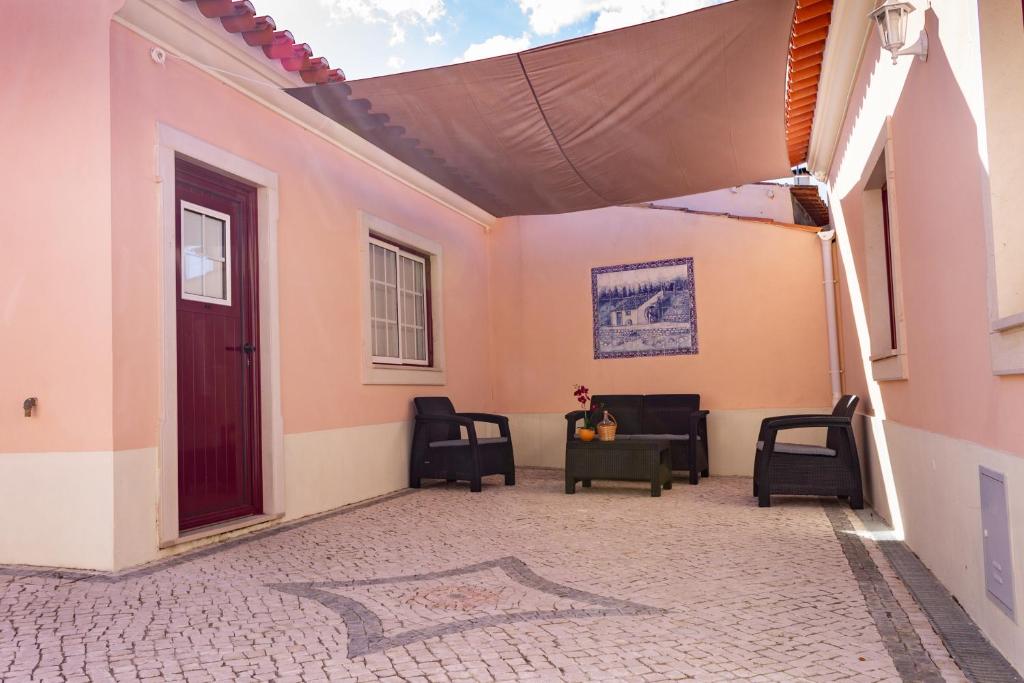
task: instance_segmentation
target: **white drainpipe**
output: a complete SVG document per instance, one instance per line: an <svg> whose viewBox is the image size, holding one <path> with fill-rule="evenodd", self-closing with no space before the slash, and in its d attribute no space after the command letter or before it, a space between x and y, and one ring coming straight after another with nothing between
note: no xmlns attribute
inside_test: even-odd
<svg viewBox="0 0 1024 683"><path fill-rule="evenodd" d="M838 329L836 312L835 289L835 277L833 269L832 244L835 234L834 227L817 233L821 241L821 250L824 278L823 284L824 288L828 335L829 370L833 403L837 402L841 395L841 384L838 345Z"/></svg>

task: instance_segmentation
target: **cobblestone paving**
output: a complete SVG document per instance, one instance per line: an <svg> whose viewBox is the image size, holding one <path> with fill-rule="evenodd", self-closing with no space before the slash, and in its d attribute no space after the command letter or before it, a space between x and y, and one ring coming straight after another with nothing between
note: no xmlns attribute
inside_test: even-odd
<svg viewBox="0 0 1024 683"><path fill-rule="evenodd" d="M599 483L572 496L564 495L561 473L524 469L515 488L492 484L472 496L462 484L433 487L239 542L177 558L117 576L0 570L0 680L246 680L317 681L677 680L840 681L964 680L915 604L887 570L879 572L877 546L856 536L856 521L847 509L811 499L778 499L772 508L758 509L748 479L713 477L696 487L681 485L653 499L644 485Z"/></svg>

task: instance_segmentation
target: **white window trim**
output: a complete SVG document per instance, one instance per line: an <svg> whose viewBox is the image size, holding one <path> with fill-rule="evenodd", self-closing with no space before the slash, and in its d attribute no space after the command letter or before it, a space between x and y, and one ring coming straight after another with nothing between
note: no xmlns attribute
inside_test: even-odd
<svg viewBox="0 0 1024 683"><path fill-rule="evenodd" d="M978 150L981 164L986 172L980 174L982 185L982 210L986 249L986 280L989 326L988 330L991 367L994 375L1024 374L1024 303L1013 284L1005 281L1005 270L1020 268L1019 259L1011 256L1009 265L1003 252L1011 241L1010 254L1020 254L1020 202L1017 191L1018 145L1013 143L1019 139L1018 106L1006 100L1007 93L1016 92L1016 75L1024 55L1019 48L1020 4L992 2L978 4L977 22L971 28L977 32L973 37L980 49L976 82L982 87L975 93L977 110L984 115L975 117L979 141Z"/></svg>
<svg viewBox="0 0 1024 683"><path fill-rule="evenodd" d="M161 319L160 335L161 347L158 533L160 549L179 545L226 532L227 526L216 525L182 533L178 526L177 338L176 334L177 280L175 161L177 154L218 172L249 182L257 187L257 225L259 260L259 296L261 444L263 491L263 514L229 523L230 529L258 524L280 517L285 511L283 419L281 395L277 233L278 225L278 177L276 173L200 139L162 123L158 123L157 175L160 185L161 264L160 283Z"/></svg>
<svg viewBox="0 0 1024 683"><path fill-rule="evenodd" d="M180 240L184 240L185 211L188 210L198 214L222 220L225 224L224 255L223 259L225 282L225 297L221 298L209 296L192 294L185 291L185 252L183 243L181 248L179 265L180 269L180 283L181 299L230 307L232 303L232 292L231 283L232 279L231 244L231 220L229 215L201 205L182 200L179 219L182 233ZM205 248L205 228L202 237ZM204 258L214 258L206 255L204 250Z"/></svg>
<svg viewBox="0 0 1024 683"><path fill-rule="evenodd" d="M892 302L896 324L897 346L894 350L877 345L875 335L881 335L882 326L873 318L883 312L874 310L871 277L867 281L868 324L870 337L872 378L877 381L909 380L907 356L907 333L904 314L900 227L898 204L898 184L896 173L891 117L886 118L857 186L861 189L864 206L862 221L865 257L871 259L877 256L869 252L869 243L876 238L868 235L870 220L876 220L868 215L870 204L867 193L876 192L880 194L880 189L866 187L883 155L885 159L885 184L887 188L889 229L889 245L891 257L891 272L886 277L891 277L893 293ZM886 290L885 331L888 338L888 294Z"/></svg>
<svg viewBox="0 0 1024 683"><path fill-rule="evenodd" d="M396 254L396 290L397 320L399 332L399 355L395 357L372 355L373 363L404 365L430 366L429 358L430 336L427 337L427 346L428 358L423 360L409 359L403 357L401 346L401 330L403 326L401 299L402 291L409 291L404 286L402 275L401 258L421 263L429 273L429 265L426 259L414 253L390 243L373 237L372 232L367 243L383 248ZM427 298L424 294L423 307L423 320L428 321L428 314ZM429 283L423 283L429 288Z"/></svg>
<svg viewBox="0 0 1024 683"><path fill-rule="evenodd" d="M362 306L361 316L362 336L362 384L413 385L441 386L447 383L443 329L443 253L440 243L400 227L388 221L368 213L360 211L359 216L360 283ZM405 246L412 250L429 256L431 324L433 366L397 365L375 362L372 353L372 331L370 319L371 297L369 282L369 248L372 234Z"/></svg>

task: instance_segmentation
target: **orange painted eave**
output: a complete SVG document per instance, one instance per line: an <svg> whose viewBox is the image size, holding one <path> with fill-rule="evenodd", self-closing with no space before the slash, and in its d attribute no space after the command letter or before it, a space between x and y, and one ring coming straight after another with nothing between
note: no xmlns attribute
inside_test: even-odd
<svg viewBox="0 0 1024 683"><path fill-rule="evenodd" d="M833 0L797 0L789 48L789 66L787 80L785 119L787 147L790 165L796 166L806 161L816 105L822 62L830 25Z"/></svg>

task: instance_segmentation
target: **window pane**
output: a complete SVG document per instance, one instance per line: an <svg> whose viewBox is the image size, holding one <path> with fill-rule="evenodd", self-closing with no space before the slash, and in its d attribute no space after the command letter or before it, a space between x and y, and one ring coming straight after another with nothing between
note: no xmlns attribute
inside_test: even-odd
<svg viewBox="0 0 1024 683"><path fill-rule="evenodd" d="M406 359L415 358L416 344L413 338L413 331L408 325L403 325L401 328L401 357Z"/></svg>
<svg viewBox="0 0 1024 683"><path fill-rule="evenodd" d="M384 281L385 265L385 259L387 254L386 250L377 245L372 245L371 248L373 251L373 278L380 281Z"/></svg>
<svg viewBox="0 0 1024 683"><path fill-rule="evenodd" d="M402 278L401 285L403 289L410 290L414 290L415 267L414 269L415 262L410 259L402 257Z"/></svg>
<svg viewBox="0 0 1024 683"><path fill-rule="evenodd" d="M385 318L386 306L385 285L377 283L372 283L372 316L379 319Z"/></svg>
<svg viewBox="0 0 1024 683"><path fill-rule="evenodd" d="M415 308L415 324L419 327L425 327L426 324L424 308L424 297L421 295L417 295L414 300Z"/></svg>
<svg viewBox="0 0 1024 683"><path fill-rule="evenodd" d="M427 346L426 329L421 329L417 331L416 337L417 359L425 361L427 358Z"/></svg>
<svg viewBox="0 0 1024 683"><path fill-rule="evenodd" d="M385 317L388 321L397 323L398 319L397 303L396 288L387 285L386 290L386 306Z"/></svg>
<svg viewBox="0 0 1024 683"><path fill-rule="evenodd" d="M372 326L373 332L372 337L373 335L373 355L378 356L386 355L387 346L386 345L386 327L385 323L379 321L375 321Z"/></svg>
<svg viewBox="0 0 1024 683"><path fill-rule="evenodd" d="M225 272L223 262L207 259L203 259L204 272L203 289L204 296L222 299L226 299Z"/></svg>
<svg viewBox="0 0 1024 683"><path fill-rule="evenodd" d="M204 236L203 248L205 256L221 259L225 258L225 246L226 240L225 221L208 216L204 216L203 220Z"/></svg>
<svg viewBox="0 0 1024 683"><path fill-rule="evenodd" d="M399 347L398 324L396 322L387 324L388 339L387 348L389 357L399 358Z"/></svg>
<svg viewBox="0 0 1024 683"><path fill-rule="evenodd" d="M385 280L388 284L397 285L397 276L396 253L390 251L386 251L386 276Z"/></svg>
<svg viewBox="0 0 1024 683"><path fill-rule="evenodd" d="M200 255L202 254L202 227L203 215L190 210L186 209L183 212L182 232L181 239L183 252Z"/></svg>
<svg viewBox="0 0 1024 683"><path fill-rule="evenodd" d="M414 316L413 303L411 300L413 295L404 291L401 294L401 323L407 325L414 324ZM403 346L406 342L403 338Z"/></svg>
<svg viewBox="0 0 1024 683"><path fill-rule="evenodd" d="M425 269L423 264L418 262L414 262L415 291L420 294L425 294Z"/></svg>

